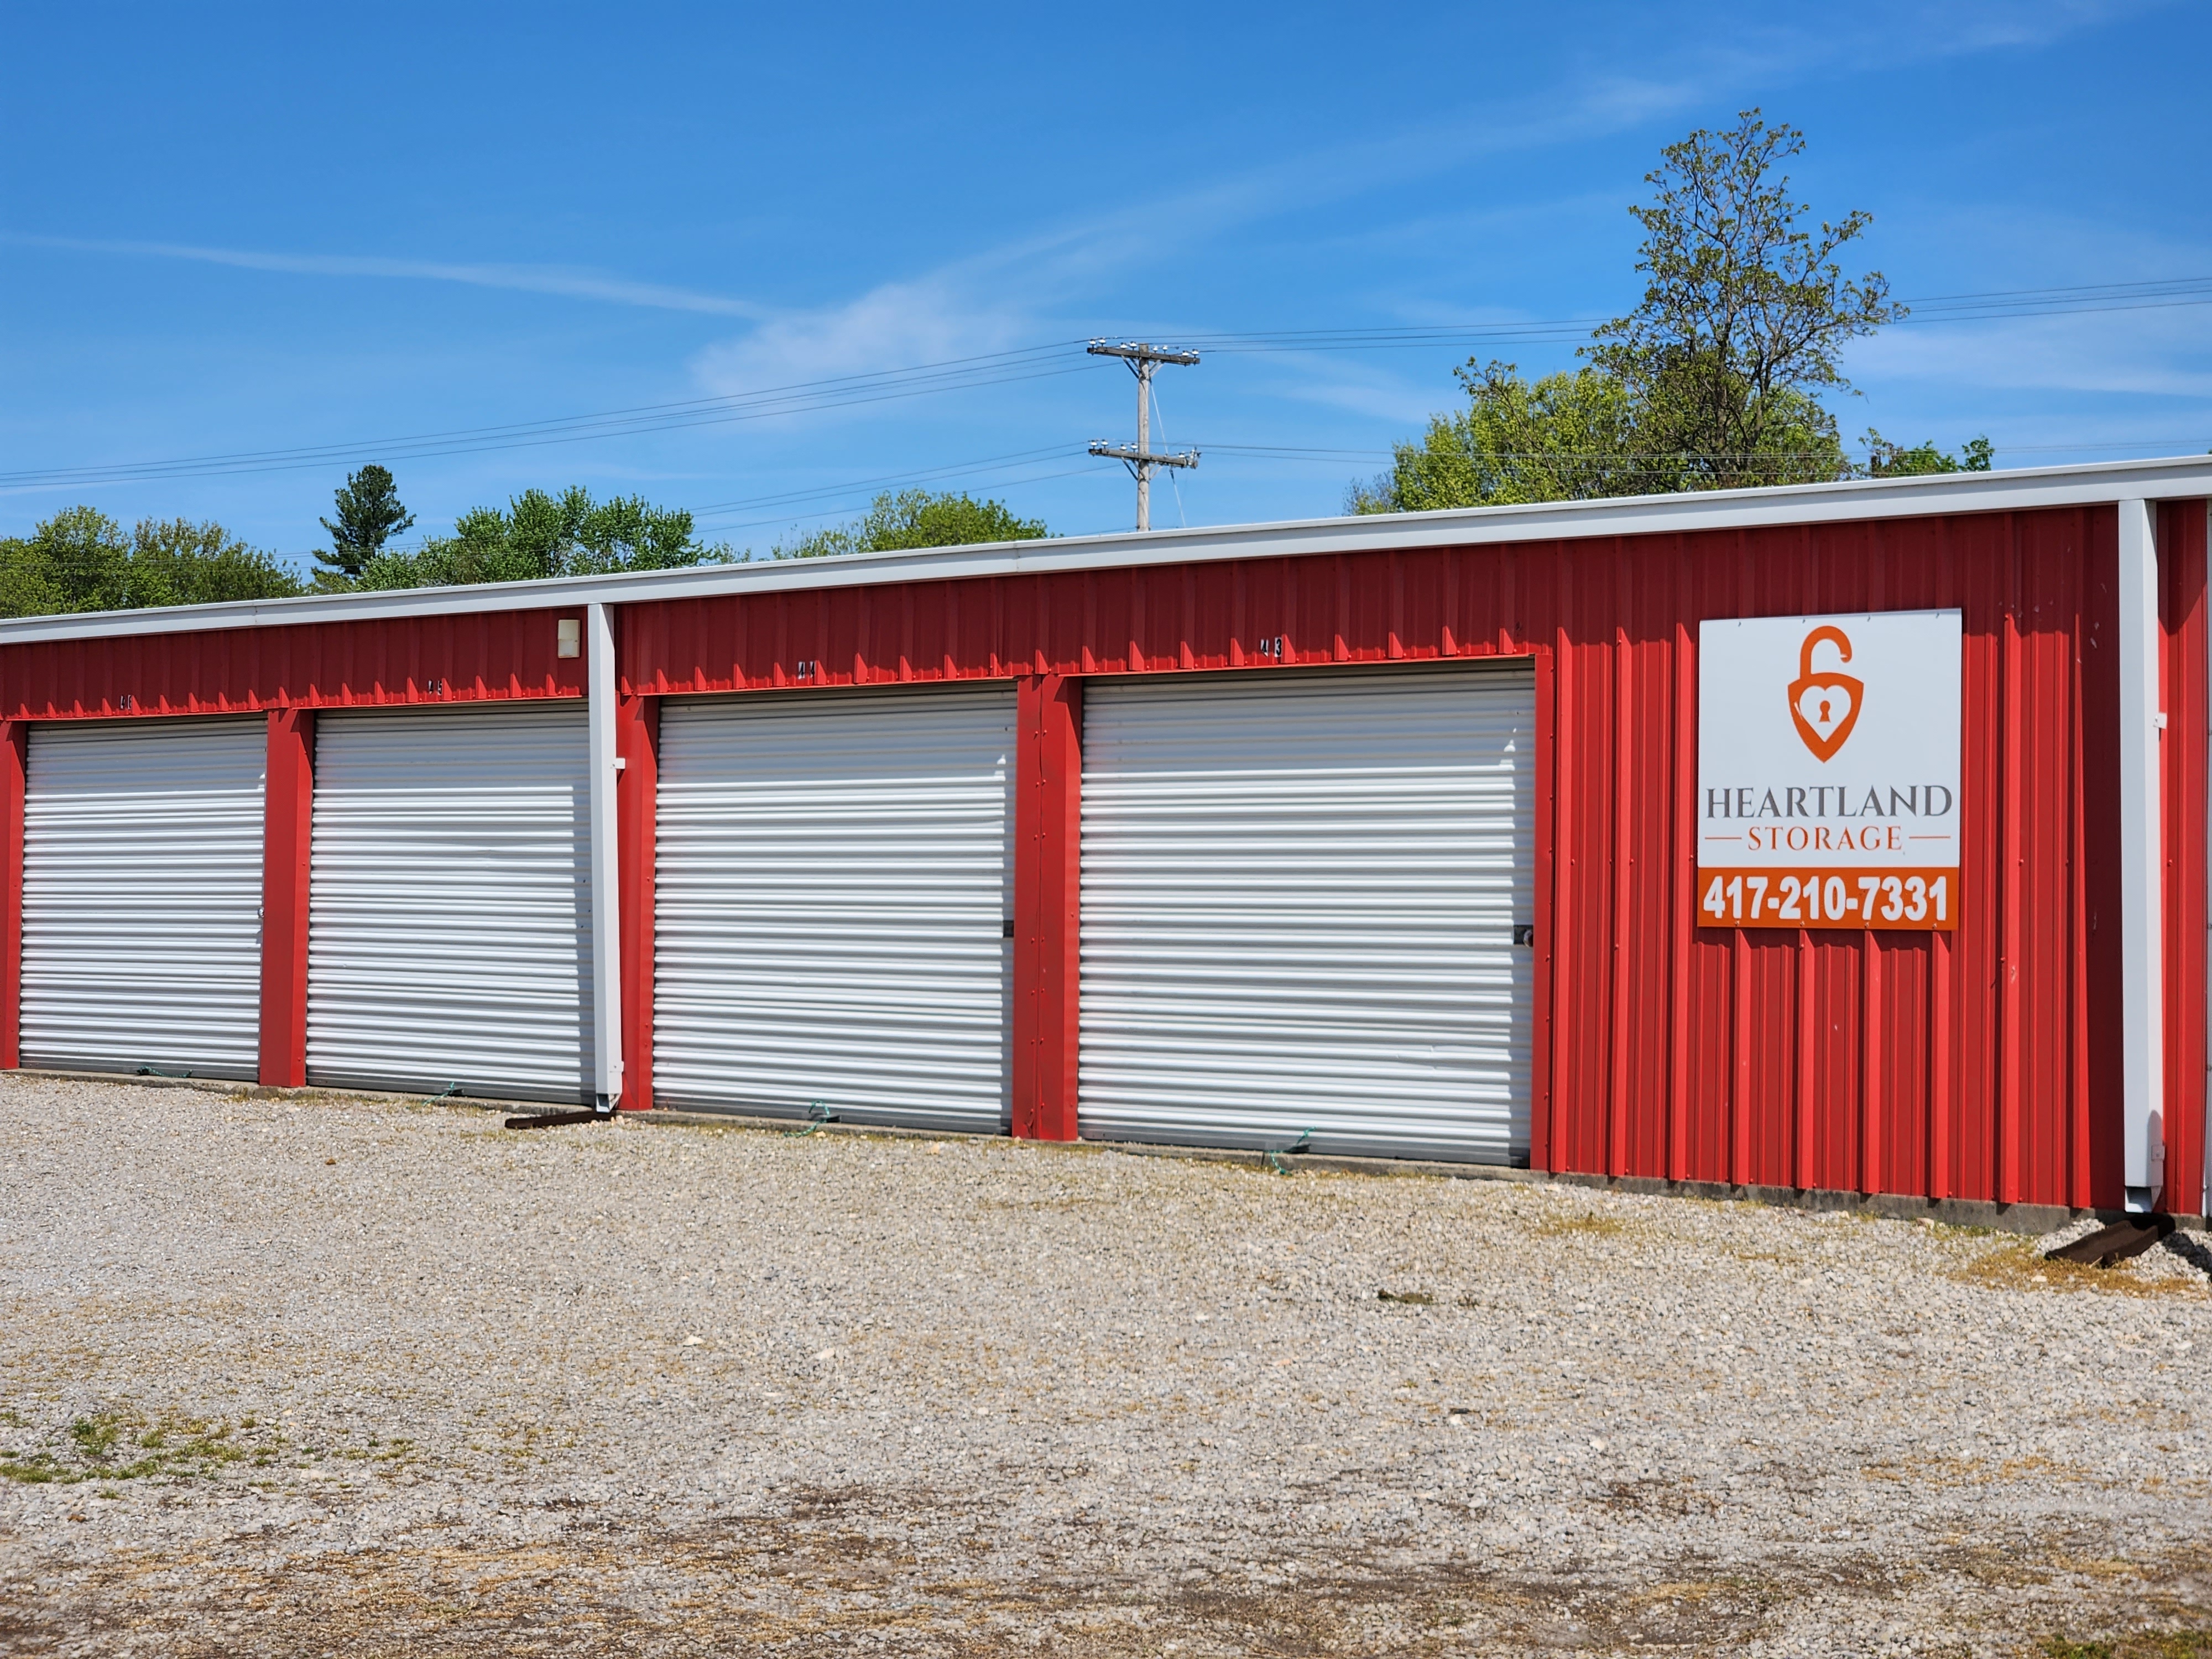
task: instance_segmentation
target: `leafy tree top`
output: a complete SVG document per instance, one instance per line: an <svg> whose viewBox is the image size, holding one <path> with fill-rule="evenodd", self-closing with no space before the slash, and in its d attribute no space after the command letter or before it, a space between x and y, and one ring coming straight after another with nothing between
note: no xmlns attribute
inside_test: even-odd
<svg viewBox="0 0 2212 1659"><path fill-rule="evenodd" d="M1837 255L1871 225L1872 215L1856 210L1812 231L1781 163L1804 152L1802 131L1786 125L1768 125L1754 107L1725 131L1699 129L1663 151L1662 166L1645 176L1655 198L1629 210L1645 232L1637 266L1648 281L1637 309L1600 327L1583 355L1600 370L1620 379L1645 408L1645 432L1684 455L1693 477L1715 488L1766 481L1759 461L1779 426L1802 425L1821 392L1850 390L1839 366L1844 343L1905 316L1879 270L1847 279Z"/></svg>
<svg viewBox="0 0 2212 1659"><path fill-rule="evenodd" d="M1968 441L1959 456L1942 451L1931 440L1911 447L1889 441L1870 428L1864 438L1869 455L1864 469L1867 477L1898 477L1942 474L1963 471L1985 472L1992 470L1994 447L1985 435Z"/></svg>
<svg viewBox="0 0 2212 1659"><path fill-rule="evenodd" d="M965 493L911 490L878 495L864 517L848 525L821 529L790 544L779 544L772 551L776 558L816 557L863 551L878 551L1045 538L1049 533L1043 520L1018 519L1001 501L975 500Z"/></svg>
<svg viewBox="0 0 2212 1659"><path fill-rule="evenodd" d="M684 567L731 558L728 548L701 544L695 538L693 516L688 510L653 507L636 495L596 501L586 488L573 485L557 497L534 488L512 498L506 508L477 507L460 516L451 536L429 538L417 552L380 554L363 563L357 586L367 590L467 584Z"/></svg>
<svg viewBox="0 0 2212 1659"><path fill-rule="evenodd" d="M66 509L37 526L29 538L0 539L0 617L43 615L295 596L305 591L299 579L268 552L252 548L215 522L143 520L127 535L115 521L91 507Z"/></svg>

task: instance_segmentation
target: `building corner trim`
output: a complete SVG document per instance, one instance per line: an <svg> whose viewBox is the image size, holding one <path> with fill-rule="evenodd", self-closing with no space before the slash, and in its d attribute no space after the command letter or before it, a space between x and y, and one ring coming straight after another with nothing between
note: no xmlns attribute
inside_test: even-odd
<svg viewBox="0 0 2212 1659"><path fill-rule="evenodd" d="M2163 1183L2162 840L2161 836L2159 581L2153 503L2136 498L2118 503L2120 842L2124 1179L2130 1209L2149 1208Z"/></svg>

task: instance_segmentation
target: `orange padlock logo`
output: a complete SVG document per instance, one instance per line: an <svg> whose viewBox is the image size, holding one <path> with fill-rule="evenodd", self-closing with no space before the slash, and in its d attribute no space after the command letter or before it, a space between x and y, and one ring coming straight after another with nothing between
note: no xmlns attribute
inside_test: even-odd
<svg viewBox="0 0 2212 1659"><path fill-rule="evenodd" d="M1825 641L1836 646L1841 662L1849 663L1853 654L1848 636L1834 625L1822 625L1809 632L1801 647L1800 677L1788 687L1791 715L1801 737L1815 757L1825 763L1834 757L1850 736L1863 708L1863 682L1841 672L1816 672L1812 664L1815 647Z"/></svg>

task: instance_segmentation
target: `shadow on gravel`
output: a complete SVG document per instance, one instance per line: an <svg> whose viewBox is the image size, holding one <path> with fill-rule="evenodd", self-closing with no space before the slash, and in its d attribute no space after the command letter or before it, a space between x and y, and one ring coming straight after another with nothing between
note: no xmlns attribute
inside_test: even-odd
<svg viewBox="0 0 2212 1659"><path fill-rule="evenodd" d="M539 1544L495 1546L440 1540L432 1528L402 1544L349 1549L276 1527L199 1553L118 1553L85 1563L57 1551L35 1572L36 1594L0 1610L0 1651L19 1655L339 1656L417 1659L751 1654L802 1659L869 1653L950 1659L1020 1651L1077 1659L1127 1659L1164 1654L1298 1656L1725 1651L1856 1616L1933 1635L1952 1635L1947 1585L2006 1583L2020 1620L1970 1618L1978 1651L2013 1651L2042 1659L2212 1659L2202 1636L2212 1560L2199 1550L2146 1562L2055 1553L2036 1563L1970 1553L1910 1564L1782 1553L1755 1574L1728 1573L1698 1559L1575 1565L1554 1576L1501 1574L1468 1560L1418 1560L1418 1537L1348 1554L1317 1537L1237 1541L1229 1552L1273 1557L1275 1565L1194 1567L1189 1545L1162 1546L1112 1522L1066 1522L1043 1537L1005 1536L988 1507L918 1492L826 1489L782 1493L774 1513L738 1514L684 1534L619 1534L564 1508L571 1529Z"/></svg>
<svg viewBox="0 0 2212 1659"><path fill-rule="evenodd" d="M1516 1582L1442 1568L1356 1573L1272 1589L1232 1588L1213 1582L1145 1588L1131 1581L1048 1574L1009 1578L898 1561L841 1535L714 1548L678 1540L501 1550L441 1547L327 1553L256 1574L190 1559L102 1565L37 1611L0 1621L0 1650L13 1654L96 1655L156 1648L182 1659L250 1655L465 1656L756 1654L809 1659L877 1652L934 1658L1020 1651L1105 1659L1172 1652L1278 1656L1613 1650L1632 1646L1730 1647L1759 1628L1769 1603L1758 1587L1689 1578L1635 1592L1594 1579Z"/></svg>

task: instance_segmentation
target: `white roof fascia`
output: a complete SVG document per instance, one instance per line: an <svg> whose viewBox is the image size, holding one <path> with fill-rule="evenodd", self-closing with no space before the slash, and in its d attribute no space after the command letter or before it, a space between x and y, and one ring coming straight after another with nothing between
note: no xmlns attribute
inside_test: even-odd
<svg viewBox="0 0 2212 1659"><path fill-rule="evenodd" d="M502 583L0 620L0 646L50 641L410 618L442 615L702 599L737 594L1236 559L1668 534L2106 504L2123 500L2212 497L2212 455L1806 485L1100 535Z"/></svg>

